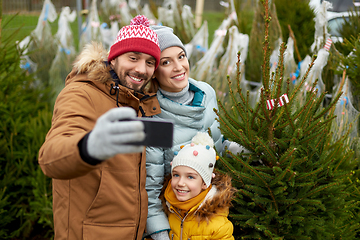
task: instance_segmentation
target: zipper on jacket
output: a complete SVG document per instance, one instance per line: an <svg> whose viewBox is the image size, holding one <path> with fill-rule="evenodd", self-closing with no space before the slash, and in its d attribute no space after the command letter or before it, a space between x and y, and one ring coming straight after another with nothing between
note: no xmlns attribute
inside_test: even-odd
<svg viewBox="0 0 360 240"><path fill-rule="evenodd" d="M181 224L180 228L181 226L180 233L180 240L184 239L183 238L182 234L183 236L183 225L185 220L189 213L190 212L186 213L186 216L185 214L184 218L181 219Z"/></svg>
<svg viewBox="0 0 360 240"><path fill-rule="evenodd" d="M183 230L183 224L184 222L185 216L183 220L181 220L181 224L180 235L180 240L182 240Z"/></svg>
<svg viewBox="0 0 360 240"><path fill-rule="evenodd" d="M180 231L180 240L181 240L184 238L182 237L183 233L183 225L185 220L189 213L188 211L185 216L183 217L185 218L182 218L180 213L178 213L174 208L173 210L173 214L174 212L176 216L181 220ZM190 239L189 237L188 239Z"/></svg>
<svg viewBox="0 0 360 240"><path fill-rule="evenodd" d="M136 234L136 238L134 239L137 239L138 235L138 233L140 226L141 219L142 215L141 214L142 210L141 197L141 161L142 156L140 156L140 160L139 169L138 168L139 172L138 178L139 176L138 183L139 183L138 186L139 202L139 218L137 220Z"/></svg>

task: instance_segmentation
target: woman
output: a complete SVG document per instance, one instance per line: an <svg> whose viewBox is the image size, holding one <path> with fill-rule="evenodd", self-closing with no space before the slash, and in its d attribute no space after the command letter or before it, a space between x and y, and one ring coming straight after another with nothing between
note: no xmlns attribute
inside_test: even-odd
<svg viewBox="0 0 360 240"><path fill-rule="evenodd" d="M169 175L171 170L170 163L174 156L174 152L179 151L181 146L190 143L192 138L199 132L206 132L209 128L217 151L222 151L225 145L229 145L230 141L224 141L219 128L219 124L216 119L214 108L218 108L217 103L216 94L213 88L209 84L189 78L189 64L186 53L186 49L178 37L174 34L172 28L161 26L152 26L152 29L156 32L158 36L161 53L159 66L155 72L152 82L151 90L157 92L157 96L161 109L161 113L153 117L174 121L173 148L167 149L147 147L147 173L146 188L148 195L149 202L146 234L151 235L152 239L157 240L169 239L167 230L170 230L168 220L162 209L161 200L158 198L162 188L165 176Z"/></svg>

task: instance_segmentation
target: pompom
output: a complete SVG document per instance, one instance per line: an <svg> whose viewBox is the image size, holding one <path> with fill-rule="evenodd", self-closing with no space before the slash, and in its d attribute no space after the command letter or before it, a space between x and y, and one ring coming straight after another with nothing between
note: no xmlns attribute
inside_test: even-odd
<svg viewBox="0 0 360 240"><path fill-rule="evenodd" d="M192 143L199 145L204 145L204 146L208 145L213 148L214 147L214 143L213 139L209 136L207 132L198 132L192 139Z"/></svg>
<svg viewBox="0 0 360 240"><path fill-rule="evenodd" d="M146 27L149 27L150 25L150 23L148 19L143 15L138 15L132 19L130 23L130 25L142 25Z"/></svg>

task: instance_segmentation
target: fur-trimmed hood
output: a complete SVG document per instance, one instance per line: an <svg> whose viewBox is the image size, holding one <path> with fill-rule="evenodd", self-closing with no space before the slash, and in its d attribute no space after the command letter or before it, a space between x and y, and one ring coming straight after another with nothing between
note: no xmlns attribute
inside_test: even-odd
<svg viewBox="0 0 360 240"><path fill-rule="evenodd" d="M228 210L231 205L236 189L232 186L231 182L231 178L227 175L217 172L216 172L211 184L212 184L212 187L206 196L204 200L199 206L198 208L189 213L193 214L198 222L205 221L209 221L209 219L216 215L228 215ZM171 207L167 201L166 203L166 207L164 206L165 211L167 214L171 211ZM167 187L167 184L170 179L168 179L167 183L163 185ZM164 202L165 199L163 195L161 198Z"/></svg>
<svg viewBox="0 0 360 240"><path fill-rule="evenodd" d="M219 173L215 173L215 177L212 181L212 188L207 195L204 200L196 211L195 215L198 221L208 220L209 219L216 214L225 213L227 214L235 193L236 189L232 186L231 182L231 178L227 175Z"/></svg>
<svg viewBox="0 0 360 240"><path fill-rule="evenodd" d="M101 43L92 42L86 45L80 54L78 55L73 64L73 68L65 80L65 86L64 90L71 88L88 86L92 89L96 89L96 93L101 92L114 100L114 101L118 107L123 106L131 107L140 113L139 116L146 117L153 116L162 112L156 97L156 93L150 93L145 90L144 92L139 92L125 86L121 85L120 81L114 70L112 70L107 60L108 54ZM92 96L94 102L94 96Z"/></svg>
<svg viewBox="0 0 360 240"><path fill-rule="evenodd" d="M110 68L107 62L107 58L108 54L101 43L93 42L92 43L86 44L82 52L78 55L73 64L73 69L66 80L71 82L73 78L73 76L77 75L86 74L88 80L96 82L104 83L111 79Z"/></svg>

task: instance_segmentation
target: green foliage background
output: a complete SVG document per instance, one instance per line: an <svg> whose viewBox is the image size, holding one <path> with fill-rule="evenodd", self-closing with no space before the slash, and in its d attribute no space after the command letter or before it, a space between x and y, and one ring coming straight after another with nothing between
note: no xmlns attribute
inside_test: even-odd
<svg viewBox="0 0 360 240"><path fill-rule="evenodd" d="M279 22L281 26L283 42L284 41L286 42L289 36L289 31L288 24L294 33L301 60L307 55L311 55L310 47L314 41L314 37L315 27L314 21L315 15L313 11L309 6L309 0L295 0L291 1L283 0L275 0L276 9ZM296 55L295 60L299 61Z"/></svg>
<svg viewBox="0 0 360 240"><path fill-rule="evenodd" d="M49 103L52 96L47 89L40 90L34 87L38 80L20 68L19 63L21 54L16 49L15 42L29 35L38 22L38 15L4 15L1 26L0 49L0 212L0 239L52 239L52 208L51 179L45 177L38 165L37 160L38 151L51 124L52 108ZM238 212L231 212L238 223L234 234L240 239L245 233L259 239L265 239L272 234L274 240L277 233L285 229L292 230L302 239L309 239L304 236L314 229L320 228L319 234L334 226L330 224L321 229L327 223L321 219L338 219L337 223L342 224L345 216L352 223L358 221L356 213L357 204L349 205L356 191L350 183L352 165L347 163L342 166L340 175L335 173L333 164L329 162L329 156L322 154L327 151L336 154L348 152L344 159L350 159L353 155L345 146L338 143L329 147L327 141L318 136L311 141L318 141L322 148L317 149L311 148L311 143L300 147L294 161L300 161L293 169L277 167L266 169L262 166L254 166L248 157L239 156L230 160L223 157L222 162L235 169L230 171L238 188L248 192L253 191L252 198L246 195L240 195L235 204ZM289 1L283 0L275 0L277 15L281 27L275 26L277 32L282 32L283 40L288 39L287 24L290 24L296 38L301 57L305 56L313 40L313 17L303 4L304 0ZM313 199L293 206L280 214L273 209L263 212L259 211L259 202L263 201L266 193L261 185L261 178L248 175L261 170L267 176L274 176L280 181L274 182L277 197L289 191L292 197L298 191L310 191L307 185L329 182L338 184L322 190L326 195L319 200ZM250 35L254 28L254 7L246 5L241 8L237 7L240 31ZM328 176L325 169L320 170L300 186L296 186L291 174L300 170L319 167L319 163L328 164L332 172ZM224 17L223 12L204 12L203 19L208 21L210 45L214 33ZM342 215L330 205L320 204L319 201L334 198L330 203L345 207L352 214ZM358 74L359 48L357 39L347 45L356 46L356 58L342 60L355 61L353 65L354 74ZM254 63L256 77L247 80L258 81L262 78L260 69L262 58L251 58ZM344 233L341 239L352 239L356 225L344 226L349 232L338 230L336 234ZM302 138L297 139L297 142L306 142L304 134L312 125L301 126L292 134L302 134ZM286 158L292 146L290 140L282 144L281 154ZM76 21L70 24L74 34L74 41L77 49L79 40ZM262 31L259 36L255 37L258 41L254 51L262 51ZM308 158L308 166L301 163L300 155L305 153L312 156ZM227 132L227 136L245 145L254 140L244 141ZM308 117L317 112L315 107L308 111L307 120L314 120L314 116ZM309 212L314 216L321 215L317 219L319 223L308 220ZM243 124L254 123L253 119L249 118L242 123L236 123L244 128ZM57 29L57 20L51 24L53 35ZM251 183L238 181L244 177L251 179ZM293 210L297 215L291 220L285 218L290 216ZM278 131L276 138L289 137ZM236 0L234 5L239 6L246 0ZM248 136L255 136L253 129L249 129ZM260 134L257 141L262 143L264 135ZM253 110L249 109L244 113L251 115ZM317 235L310 235L315 239L322 239ZM320 105L321 100L317 99L315 104ZM257 153L265 148L257 147ZM322 130L326 130L328 125L324 124ZM313 124L319 124L318 117ZM321 196L313 193L314 198ZM282 181L289 177L291 181ZM335 195L334 191L343 191ZM283 162L287 163L292 159L288 159ZM341 178L333 178L343 174ZM279 121L279 125L286 123ZM339 162L337 157L334 162ZM275 221L278 225L272 225ZM305 231L306 226L310 229ZM265 120L260 118L259 122ZM266 129L265 125L261 128Z"/></svg>
<svg viewBox="0 0 360 240"><path fill-rule="evenodd" d="M47 90L39 91L36 87L36 79L20 68L20 57L22 53L18 51L14 39L16 35L22 29L18 29L10 34L0 37L0 239L31 239L37 235L46 236L52 233L52 205L51 180L42 173L37 161L38 151L44 140L46 133L50 127L52 114L48 105L50 95Z"/></svg>
<svg viewBox="0 0 360 240"><path fill-rule="evenodd" d="M347 144L348 134L336 139L331 129L335 119L334 108L341 95L341 91L333 97L329 106L323 107L325 92L319 95L315 92L302 90L306 77L314 63L316 57L314 57L303 79L292 89L289 80L285 81L283 64L285 45L281 47L279 64L275 75L269 75L270 39L268 35L271 30L269 11L266 0L263 3L265 7L265 33L263 37L264 60L262 64L263 87L260 94L260 101L253 108L249 103L249 99L240 87L241 73L234 79L228 79L231 99L231 111L224 107L226 103L219 101L219 110L217 114L224 137L245 147L246 151L235 154L229 151L221 157L217 165L223 172L230 175L238 191L233 208L230 209L230 217L235 226L234 239L266 239L277 240L302 239L306 240L319 239L329 240L346 239L358 239L360 230L360 201L358 160L354 156L354 152ZM286 92L290 101L282 106L278 106L279 97ZM270 110L266 108L266 100L275 99L274 108ZM238 87L232 87L231 81L235 81Z"/></svg>
<svg viewBox="0 0 360 240"><path fill-rule="evenodd" d="M0 162L0 239L53 239L52 198L51 179L45 176L38 165L37 156L39 150L51 125L52 109L51 101L52 97L49 89L36 88L41 81L20 68L20 57L23 53L17 51L15 43L25 38L35 29L39 16L35 14L4 14L1 23L0 52ZM223 18L224 13L218 12L205 12L203 18L209 22L209 33L210 39ZM70 24L73 32L75 47L78 47L79 40L76 20ZM57 33L58 19L54 22L50 23L52 34ZM37 55L36 51L29 54Z"/></svg>
<svg viewBox="0 0 360 240"><path fill-rule="evenodd" d="M287 42L287 39L290 37L288 25L290 25L296 41L296 46L298 49L298 54L295 50L295 60L298 62L304 59L307 54L311 56L310 47L314 40L315 24L314 20L315 15L313 11L310 7L307 0L295 0L291 1L283 0L271 1L270 11L271 19L271 31L269 32L270 44L270 48L272 51L275 47L275 42L280 36L283 42ZM255 82L261 82L261 71L260 67L262 63L263 59L262 47L263 41L264 24L263 7L260 0L254 10L255 11L250 34L250 39L248 56L246 66L246 79Z"/></svg>

